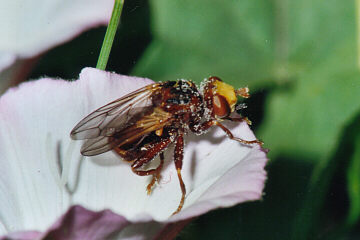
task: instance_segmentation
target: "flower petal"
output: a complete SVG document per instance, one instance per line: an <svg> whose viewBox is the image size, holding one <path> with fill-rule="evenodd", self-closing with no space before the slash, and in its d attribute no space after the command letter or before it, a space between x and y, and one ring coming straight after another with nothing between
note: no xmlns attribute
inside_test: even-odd
<svg viewBox="0 0 360 240"><path fill-rule="evenodd" d="M0 53L7 54L14 54L18 57L25 58L40 54L42 52L52 47L70 39L85 29L107 23L110 17L113 5L113 0L98 1L96 0L75 0L71 1L51 0L36 0L30 1L14 0L12 1L4 1L0 10L0 27L3 37L0 38Z"/></svg>
<svg viewBox="0 0 360 240"><path fill-rule="evenodd" d="M116 239L148 239L155 235L156 232L160 229L162 225L158 223L145 223L132 224L123 217L108 210L99 211L99 212L90 211L80 206L77 205L72 207L45 232L43 233L31 231L25 232L18 232L12 233L5 237L0 238L4 240L28 240L41 239L64 240L80 240L87 239L85 240Z"/></svg>
<svg viewBox="0 0 360 240"><path fill-rule="evenodd" d="M206 135L198 136L190 135L188 144L185 155L190 155L196 163L184 167L190 168L184 171L184 179L188 178L188 192L184 209L179 213L171 217L168 221L176 221L200 215L212 209L220 207L228 207L246 201L257 200L261 198L266 177L266 173L264 167L267 160L265 151L257 145L245 146L226 137L225 133L217 129L211 129ZM245 122L239 124L232 121L232 123L224 123L231 131L236 136L248 140L253 140L255 137ZM203 149L210 149L210 150L202 152Z"/></svg>
<svg viewBox="0 0 360 240"><path fill-rule="evenodd" d="M9 66L14 63L16 58L14 54L4 53L4 54L0 52L0 72L2 71Z"/></svg>
<svg viewBox="0 0 360 240"><path fill-rule="evenodd" d="M12 233L6 236L0 237L0 240L29 240L40 239L41 233L36 231L28 231L24 232L18 232Z"/></svg>
<svg viewBox="0 0 360 240"><path fill-rule="evenodd" d="M152 82L147 79L127 77L86 67L80 74L80 80L73 82L67 82L60 80L46 79L22 84L19 88L10 90L0 98L0 151L0 201L4 207L1 210L0 219L9 231L32 230L43 231L71 205L78 204L95 211L109 209L133 222L160 221L176 221L198 215L215 208L230 206L244 201L260 199L266 175L264 168L267 156L257 145L251 146L243 145L226 137L225 133L220 128L214 128L206 134L199 136L190 133L186 137L182 175L187 188L187 195L183 210L178 214L170 218L171 214L178 206L181 194L176 172L172 159L174 148L170 147L165 153L166 163L162 172L163 178L151 195L147 196L145 189L151 178L138 176L132 173L128 163L121 161L115 153L111 152L88 158L80 157L81 141L71 141L68 134L78 121L99 107L113 100ZM235 136L248 140L255 139L254 135L246 124L229 123L228 126Z"/></svg>
<svg viewBox="0 0 360 240"><path fill-rule="evenodd" d="M22 66L22 59L34 57L38 56L45 51L53 47L71 39L87 29L107 24L110 18L114 2L113 0L75 0L71 1L53 0L34 0L30 1L18 0L2 1L0 11L0 27L1 31L0 46L0 95L13 83L17 80L19 68L27 67L26 65Z"/></svg>
<svg viewBox="0 0 360 240"><path fill-rule="evenodd" d="M98 212L90 211L80 206L72 206L64 216L60 219L44 234L42 238L45 239L73 240L80 239L96 240L97 239L107 239L112 235L120 231L124 228L130 223L123 217L113 213L109 210L105 210Z"/></svg>
<svg viewBox="0 0 360 240"><path fill-rule="evenodd" d="M202 169L209 174L200 181L202 185L194 187L194 191L186 197L190 206L171 218L170 221L176 221L199 215L216 208L221 207L229 207L242 202L248 201L259 200L262 196L266 174L264 168L267 161L266 152L257 145L252 147L248 147L248 151L242 155L236 147L231 145L234 143L225 141L221 147L211 153L212 157L206 160L213 169L210 175L211 169ZM246 123L242 123L236 128L232 122L232 132L238 136L242 136L243 139L254 139ZM223 163L227 168L222 169L217 166L210 165L220 160L228 162L227 164ZM195 178L192 182L196 183ZM249 133L244 135L242 133ZM192 204L189 202L193 200Z"/></svg>
<svg viewBox="0 0 360 240"><path fill-rule="evenodd" d="M67 82L62 80L46 79L21 84L18 88L13 88L6 92L0 99L0 158L0 201L2 205L0 216L0 221L5 227L0 230L6 229L10 232L28 230L36 230L43 231L63 213L73 202L72 188L75 184L78 165L81 159L79 155L79 141L77 150L72 150L74 162L69 155L75 143L70 140L69 134L73 126L88 113L98 107L120 96L152 82L146 79L123 76L92 69L85 69L82 73L82 80L74 82ZM92 208L99 210L109 208L110 204ZM65 186L68 174L74 181ZM81 196L83 201L92 196ZM115 199L117 205L120 199ZM107 92L114 92L109 96ZM90 160L86 159L84 165ZM96 185L90 188L97 188Z"/></svg>

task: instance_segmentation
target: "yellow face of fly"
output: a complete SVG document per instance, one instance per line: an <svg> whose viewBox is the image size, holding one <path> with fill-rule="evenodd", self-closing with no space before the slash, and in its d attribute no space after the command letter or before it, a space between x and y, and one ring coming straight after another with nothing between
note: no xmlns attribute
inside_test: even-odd
<svg viewBox="0 0 360 240"><path fill-rule="evenodd" d="M221 81L216 81L215 80L214 85L217 88L216 93L224 97L228 103L231 109L231 112L233 112L235 108L235 105L237 101L237 96L236 96L234 87Z"/></svg>

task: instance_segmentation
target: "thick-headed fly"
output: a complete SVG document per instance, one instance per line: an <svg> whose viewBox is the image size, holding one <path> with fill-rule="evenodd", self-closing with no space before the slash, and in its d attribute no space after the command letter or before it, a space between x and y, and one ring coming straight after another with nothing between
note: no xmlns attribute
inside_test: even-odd
<svg viewBox="0 0 360 240"><path fill-rule="evenodd" d="M159 180L164 161L163 151L171 144L175 144L174 161L182 193L181 201L173 214L177 213L182 209L185 199L186 189L181 174L184 146L184 136L188 130L200 135L213 126L218 126L227 134L229 138L238 141L243 144L257 144L262 145L262 141L256 140L249 141L235 137L221 122L225 120L250 122L247 118L241 117L234 118L229 115L234 112L238 96L249 98L248 88L241 88L236 90L231 86L225 83L217 77L210 77L203 82L200 91L192 81L184 80L170 81L148 85L114 101L94 111L78 123L71 132L71 139L85 139L80 152L85 156L94 156L112 150L118 154L122 159L131 163L131 168L134 173L141 176L153 175L153 178L146 188L149 195L155 182ZM144 167L159 155L160 163L156 168L145 170Z"/></svg>

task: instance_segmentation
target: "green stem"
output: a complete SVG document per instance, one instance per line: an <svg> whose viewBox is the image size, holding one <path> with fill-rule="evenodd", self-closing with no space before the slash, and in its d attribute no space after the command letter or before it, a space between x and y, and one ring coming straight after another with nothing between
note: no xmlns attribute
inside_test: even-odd
<svg viewBox="0 0 360 240"><path fill-rule="evenodd" d="M115 0L111 18L108 26L106 32L98 60L96 67L98 69L105 70L109 57L112 46L117 29L122 11L124 0Z"/></svg>

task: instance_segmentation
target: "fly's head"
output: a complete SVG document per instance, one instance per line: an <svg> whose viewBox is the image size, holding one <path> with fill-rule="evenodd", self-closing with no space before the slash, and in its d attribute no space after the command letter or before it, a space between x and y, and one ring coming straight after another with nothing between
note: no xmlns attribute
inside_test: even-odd
<svg viewBox="0 0 360 240"><path fill-rule="evenodd" d="M234 87L224 82L218 77L211 77L206 80L203 86L203 90L204 98L205 105L208 109L212 118L220 119L228 117L231 113L235 111L235 106L237 102L237 95L245 98L249 97L248 90L250 89L246 88L234 89Z"/></svg>

